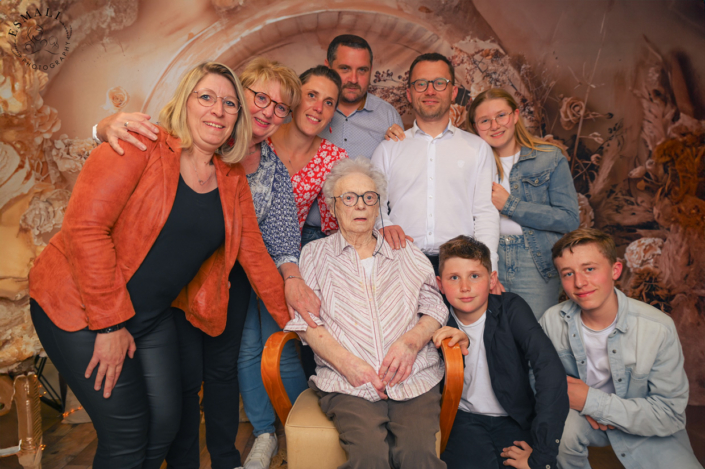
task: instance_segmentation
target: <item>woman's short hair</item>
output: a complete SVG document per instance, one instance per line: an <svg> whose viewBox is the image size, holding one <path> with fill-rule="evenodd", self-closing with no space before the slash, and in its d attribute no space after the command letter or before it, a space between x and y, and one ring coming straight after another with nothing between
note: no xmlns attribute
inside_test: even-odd
<svg viewBox="0 0 705 469"><path fill-rule="evenodd" d="M232 83L241 106L231 135L221 147L216 151L224 162L231 164L241 161L247 153L252 132L251 116L247 107L243 105L245 97L242 85L231 69L225 65L214 62L205 62L196 66L183 76L172 98L162 110L159 115L159 123L170 134L180 139L182 148L190 150L193 145L193 137L187 123L187 101L201 80L206 76L210 74L222 76Z"/></svg>
<svg viewBox="0 0 705 469"><path fill-rule="evenodd" d="M339 180L344 177L356 173L364 175L368 177L373 181L376 191L380 196L380 202L386 199L387 182L384 174L371 163L369 159L361 156L354 158L344 158L335 163L327 176L322 190L325 198L329 201L335 197L335 187Z"/></svg>
<svg viewBox="0 0 705 469"><path fill-rule="evenodd" d="M286 104L292 109L296 108L300 102L301 98L301 81L294 70L278 62L267 59L263 57L256 57L249 62L240 74L240 79L244 87L250 87L258 81L266 82L273 81L280 84L284 104Z"/></svg>
<svg viewBox="0 0 705 469"><path fill-rule="evenodd" d="M338 89L338 94L336 97L336 107L342 87L342 81L339 74L334 70L324 65L319 65L309 69L304 72L299 76L302 86L308 82L312 76L317 76L326 78L335 84Z"/></svg>
<svg viewBox="0 0 705 469"><path fill-rule="evenodd" d="M601 230L593 228L580 228L566 234L555 243L552 249L552 259L554 260L558 257L562 257L564 251L567 249L572 253L574 247L589 244L595 244L600 252L606 257L611 264L617 263L617 254L615 242L611 236Z"/></svg>

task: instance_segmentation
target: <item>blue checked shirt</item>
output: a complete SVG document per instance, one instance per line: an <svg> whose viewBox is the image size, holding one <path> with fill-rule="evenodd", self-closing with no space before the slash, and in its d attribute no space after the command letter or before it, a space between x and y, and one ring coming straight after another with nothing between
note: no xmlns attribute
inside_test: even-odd
<svg viewBox="0 0 705 469"><path fill-rule="evenodd" d="M324 129L318 136L327 139L337 146L346 150L349 156L353 158L361 155L369 159L378 145L383 141L386 130L395 123L404 128L400 115L393 106L377 96L367 93L366 101L362 110L357 110L347 117L337 109L334 115L329 128Z"/></svg>

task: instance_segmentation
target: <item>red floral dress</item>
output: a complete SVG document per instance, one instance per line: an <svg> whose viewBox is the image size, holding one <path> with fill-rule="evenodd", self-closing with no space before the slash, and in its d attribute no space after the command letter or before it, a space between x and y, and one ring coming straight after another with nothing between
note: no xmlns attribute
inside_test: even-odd
<svg viewBox="0 0 705 469"><path fill-rule="evenodd" d="M335 162L348 156L347 152L323 138L315 156L310 160L308 164L291 177L300 229L302 229L314 200L318 199L318 204L321 214L321 230L328 235L339 228L326 203L322 191L322 187ZM276 150L270 138L266 141L276 154Z"/></svg>

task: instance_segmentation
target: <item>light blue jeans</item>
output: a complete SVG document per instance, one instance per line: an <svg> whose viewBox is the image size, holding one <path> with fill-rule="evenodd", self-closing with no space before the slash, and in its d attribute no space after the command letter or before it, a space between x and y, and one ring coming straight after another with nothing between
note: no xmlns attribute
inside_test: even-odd
<svg viewBox="0 0 705 469"><path fill-rule="evenodd" d="M250 296L250 301L244 326L238 363L238 373L240 392L242 396L245 411L254 428L255 437L265 433L275 433L275 413L264 387L261 374L261 359L264 346L267 340L272 334L281 330L268 312L264 304L253 291ZM292 405L302 391L308 388L307 382L293 340L285 345L281 357L280 369L282 380Z"/></svg>
<svg viewBox="0 0 705 469"><path fill-rule="evenodd" d="M558 467L562 469L591 469L588 459L588 446L603 447L611 444L617 457L626 469L637 469L646 467L657 468L702 469L693 453L686 431L682 430L673 435L665 437L644 437L633 441L636 445L631 446L618 444L610 441L610 435L621 433L618 429L603 431L593 429L585 417L576 411L571 409L568 415L559 447L559 452L557 460Z"/></svg>
<svg viewBox="0 0 705 469"><path fill-rule="evenodd" d="M539 272L533 259L529 248L523 236L509 235L511 236L500 235L498 251L499 260L498 269L498 276L499 280L506 290L518 294L529 304L537 320L541 317L548 308L557 304L561 286L560 278L557 276L552 278L547 282Z"/></svg>

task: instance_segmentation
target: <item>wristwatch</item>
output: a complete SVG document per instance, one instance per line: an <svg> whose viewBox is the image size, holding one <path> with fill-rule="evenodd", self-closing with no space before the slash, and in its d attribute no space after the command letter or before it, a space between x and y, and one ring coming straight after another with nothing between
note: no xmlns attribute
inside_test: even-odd
<svg viewBox="0 0 705 469"><path fill-rule="evenodd" d="M95 332L101 334L114 332L119 330L125 327L126 323L127 322L123 322L118 324L94 331Z"/></svg>

